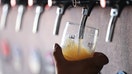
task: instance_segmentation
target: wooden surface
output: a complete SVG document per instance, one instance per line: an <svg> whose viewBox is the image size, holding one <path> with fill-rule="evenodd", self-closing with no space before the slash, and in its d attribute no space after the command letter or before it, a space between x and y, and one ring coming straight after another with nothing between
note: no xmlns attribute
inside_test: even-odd
<svg viewBox="0 0 132 74"><path fill-rule="evenodd" d="M9 43L12 45L16 44L20 46L24 54L24 61L23 59L24 64L24 68L22 72L19 72L19 73L12 69L12 65L5 64L8 66L4 69L5 74L31 74L27 66L27 57L29 52L30 54L30 50L33 46L34 47L38 48L41 52L42 56L48 51L51 50L52 52L54 43L60 43L60 42L62 35L63 30L67 21L75 22L76 23L80 23L81 15L81 8L74 8L68 9L63 17L61 24L59 35L60 36L54 36L53 33L53 28L56 15L56 7L54 7L48 10L45 10L43 14L41 16L39 28L39 30L37 34L33 34L32 31L34 17L35 13L35 9L33 8L27 8L26 13L25 11L24 17L22 23L22 30L19 32L15 32L15 26L17 10L17 7L15 7L11 9L9 13L6 25L6 29L0 31L0 40L5 39L9 40ZM117 22L115 29L114 35L113 42L109 43L106 43L105 40L106 33L109 20L110 16L110 8L107 8L103 9L99 7L95 7L92 12L90 16L87 21L87 25L94 27L99 29L99 35L97 44L96 51L101 52L102 52L108 56L109 60L109 64L105 65L103 69L102 70L102 74L116 74L119 70L123 70L130 74L132 73L132 30L132 14L131 16L132 7L126 7L123 11L120 17ZM0 6L0 17L1 15L2 11L1 7L3 6Z"/></svg>

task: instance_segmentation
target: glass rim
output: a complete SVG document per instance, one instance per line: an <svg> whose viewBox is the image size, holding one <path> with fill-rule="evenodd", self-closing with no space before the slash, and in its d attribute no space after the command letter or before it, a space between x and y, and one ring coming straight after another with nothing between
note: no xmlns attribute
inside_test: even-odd
<svg viewBox="0 0 132 74"><path fill-rule="evenodd" d="M73 22L68 21L68 22L65 23L68 24L80 26L80 24ZM85 27L91 28L97 30L99 30L97 28L86 25Z"/></svg>

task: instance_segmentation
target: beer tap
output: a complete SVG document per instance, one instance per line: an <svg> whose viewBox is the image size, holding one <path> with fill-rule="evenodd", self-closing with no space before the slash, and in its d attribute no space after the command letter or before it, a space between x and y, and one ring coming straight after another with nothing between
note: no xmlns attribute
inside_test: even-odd
<svg viewBox="0 0 132 74"><path fill-rule="evenodd" d="M59 30L62 17L65 13L66 9L71 5L72 5L72 0L51 0L53 1L49 0L48 1L48 5L51 6L57 6L56 14L57 14L55 21L54 26L53 34L56 35L60 34L59 33Z"/></svg>
<svg viewBox="0 0 132 74"><path fill-rule="evenodd" d="M106 35L106 42L111 42L113 37L114 30L116 22L119 16L120 16L123 9L127 4L126 2L128 1L124 0L115 0L117 1L111 0L110 4L111 3L110 5L112 6L111 10L110 15L111 16L109 22Z"/></svg>
<svg viewBox="0 0 132 74"><path fill-rule="evenodd" d="M8 13L10 8L10 0L1 0L1 4L3 5L1 18L0 23L0 30L3 30L5 27L6 22Z"/></svg>
<svg viewBox="0 0 132 74"><path fill-rule="evenodd" d="M32 32L35 33L38 31L38 27L40 16L44 10L44 8L47 4L47 0L35 0L33 4L36 5L36 12L34 20Z"/></svg>
<svg viewBox="0 0 132 74"><path fill-rule="evenodd" d="M96 4L97 0L81 0L76 2L79 3L79 6L83 7L82 14L83 14L80 25L79 30L79 39L83 39L84 31L86 23L86 21L88 17L89 15L90 17L90 14L93 8Z"/></svg>
<svg viewBox="0 0 132 74"><path fill-rule="evenodd" d="M16 21L16 25L15 30L16 32L20 31L21 27L21 24L23 16L25 10L27 5L28 5L28 1L26 0L16 0L16 4L18 5L18 12Z"/></svg>

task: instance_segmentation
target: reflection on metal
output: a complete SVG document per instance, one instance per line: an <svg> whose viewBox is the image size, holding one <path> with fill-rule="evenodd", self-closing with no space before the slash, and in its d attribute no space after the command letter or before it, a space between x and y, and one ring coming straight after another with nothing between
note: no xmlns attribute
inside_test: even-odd
<svg viewBox="0 0 132 74"><path fill-rule="evenodd" d="M37 6L36 8L36 12L33 25L33 30L32 31L33 33L37 33L39 24L40 16L43 11L43 7L41 6Z"/></svg>
<svg viewBox="0 0 132 74"><path fill-rule="evenodd" d="M3 30L5 28L7 17L9 10L9 6L10 8L9 4L4 4L3 6L1 18L0 25L0 30Z"/></svg>
<svg viewBox="0 0 132 74"><path fill-rule="evenodd" d="M63 14L63 10L65 9L58 7L56 11L57 16L56 17L54 26L53 35L58 35L60 26L61 21Z"/></svg>
<svg viewBox="0 0 132 74"><path fill-rule="evenodd" d="M108 25L106 37L106 42L111 42L113 37L114 30L116 21L118 17L118 9L112 8L111 11L110 16L111 14L111 17Z"/></svg>
<svg viewBox="0 0 132 74"><path fill-rule="evenodd" d="M18 13L16 21L16 27L15 28L16 32L20 31L21 27L22 18L25 10L25 6L24 5L20 5L18 8Z"/></svg>

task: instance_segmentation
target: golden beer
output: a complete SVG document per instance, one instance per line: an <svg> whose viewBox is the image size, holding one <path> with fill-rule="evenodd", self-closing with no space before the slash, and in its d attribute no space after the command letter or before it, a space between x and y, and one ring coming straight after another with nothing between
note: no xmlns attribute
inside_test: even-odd
<svg viewBox="0 0 132 74"><path fill-rule="evenodd" d="M82 41L80 40L77 42L73 41L75 40L70 39L66 39L65 43L64 41L64 46L62 47L62 51L64 56L66 60L72 61L81 60L87 58L89 58L93 56L93 51L88 49L89 48L85 48L82 44Z"/></svg>

